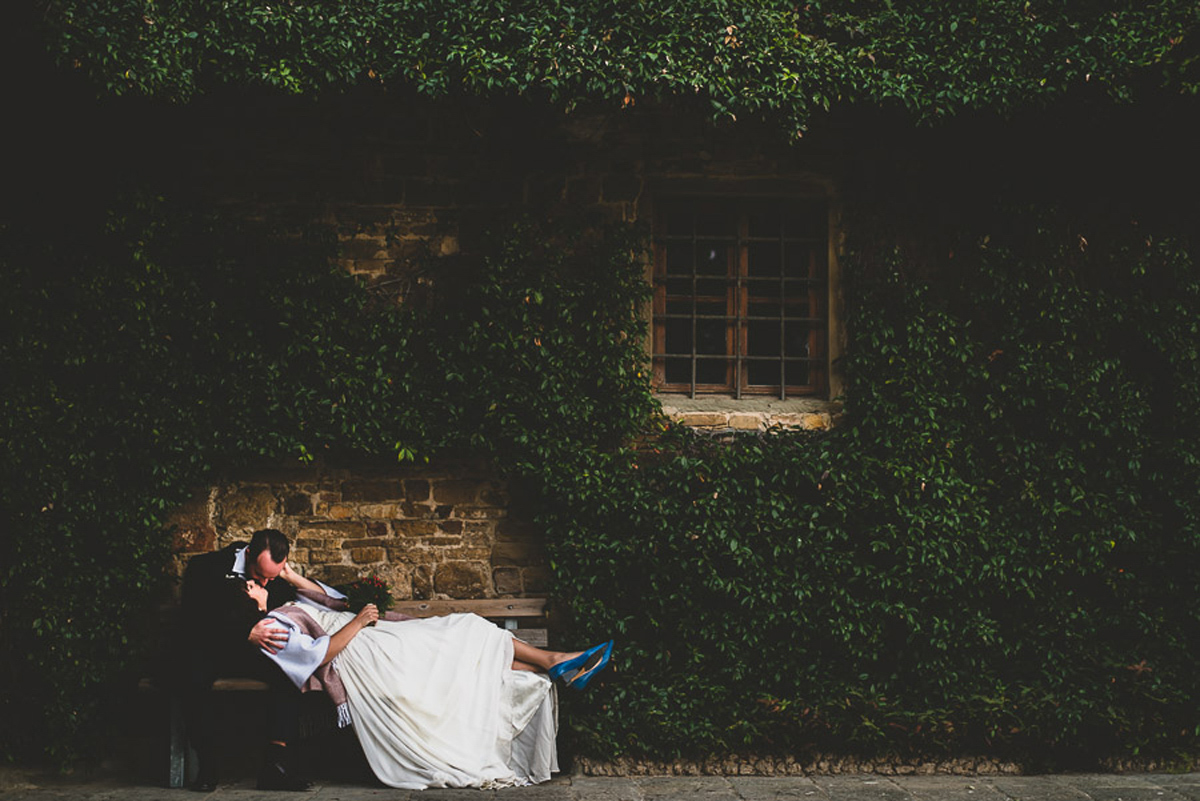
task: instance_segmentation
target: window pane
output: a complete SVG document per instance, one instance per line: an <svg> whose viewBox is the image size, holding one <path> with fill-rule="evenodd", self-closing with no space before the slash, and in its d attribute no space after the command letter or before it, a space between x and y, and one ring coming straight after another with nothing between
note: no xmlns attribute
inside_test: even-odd
<svg viewBox="0 0 1200 801"><path fill-rule="evenodd" d="M748 245L747 254L747 275L754 277L777 277L780 273L780 244L772 242L763 243L755 242Z"/></svg>
<svg viewBox="0 0 1200 801"><path fill-rule="evenodd" d="M816 256L813 245L793 242L789 242L784 244L784 271L786 276L790 278L800 278L819 277L816 267Z"/></svg>
<svg viewBox="0 0 1200 801"><path fill-rule="evenodd" d="M800 361L785 360L785 372L787 384L794 386L802 386L812 384L812 376L809 363Z"/></svg>
<svg viewBox="0 0 1200 801"><path fill-rule="evenodd" d="M785 356L798 357L808 357L810 353L809 339L810 325L803 323L785 323L784 338Z"/></svg>
<svg viewBox="0 0 1200 801"><path fill-rule="evenodd" d="M721 279L705 279L696 281L696 294L700 296L725 298L730 283L725 279Z"/></svg>
<svg viewBox="0 0 1200 801"><path fill-rule="evenodd" d="M785 304L785 311L784 316L789 317L811 317L811 307L809 303L809 296L808 291L788 297ZM796 286L792 289L798 289Z"/></svg>
<svg viewBox="0 0 1200 801"><path fill-rule="evenodd" d="M710 241L703 241L696 244L696 270L698 274L709 275L719 275L724 276L729 274L729 254L731 249L729 245Z"/></svg>
<svg viewBox="0 0 1200 801"><path fill-rule="evenodd" d="M692 321L687 319L667 319L665 323L665 352L673 354L692 354Z"/></svg>
<svg viewBox="0 0 1200 801"><path fill-rule="evenodd" d="M752 302L748 303L747 308L748 317L771 317L778 318L780 314L780 304L778 300L769 300L771 301Z"/></svg>
<svg viewBox="0 0 1200 801"><path fill-rule="evenodd" d="M691 279L683 278L666 279L666 292L669 297L690 297L692 290L692 283Z"/></svg>
<svg viewBox="0 0 1200 801"><path fill-rule="evenodd" d="M747 384L752 385L760 385L778 386L780 379L780 366L778 362L768 361L749 361L747 365Z"/></svg>
<svg viewBox="0 0 1200 801"><path fill-rule="evenodd" d="M698 384L719 384L723 385L727 383L727 360L703 359L697 361L696 378Z"/></svg>
<svg viewBox="0 0 1200 801"><path fill-rule="evenodd" d="M656 208L655 229L659 236L658 269L686 278L659 279L657 301L665 315L655 320L656 334L669 356L656 359L660 376L669 384L688 386L694 381L706 392L730 390L735 376L760 392L778 392L781 380L792 386L812 386L824 373L805 359L822 355L823 339L812 335L823 331L824 321L810 322L809 318L821 315L827 255L827 214L824 200L706 198L662 201ZM745 348L740 377L735 375L735 353Z"/></svg>
<svg viewBox="0 0 1200 801"><path fill-rule="evenodd" d="M690 384L691 380L691 373L690 358L669 358L665 360L665 374L664 378L667 383L680 384Z"/></svg>
<svg viewBox="0 0 1200 801"><path fill-rule="evenodd" d="M780 349L781 327L779 322L771 321L749 321L747 325L747 355L754 356L780 356Z"/></svg>
<svg viewBox="0 0 1200 801"><path fill-rule="evenodd" d="M701 354L726 355L726 322L722 320L697 320L695 325L697 342L696 351Z"/></svg>
<svg viewBox="0 0 1200 801"><path fill-rule="evenodd" d="M693 248L691 244L679 243L670 243L662 245L666 250L666 272L673 274L691 274L693 262L692 258Z"/></svg>

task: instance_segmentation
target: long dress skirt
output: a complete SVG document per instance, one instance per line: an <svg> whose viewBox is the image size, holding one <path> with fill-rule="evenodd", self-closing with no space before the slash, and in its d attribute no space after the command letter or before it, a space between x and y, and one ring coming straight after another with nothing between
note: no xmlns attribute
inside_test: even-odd
<svg viewBox="0 0 1200 801"><path fill-rule="evenodd" d="M552 683L544 675L510 669L513 657L512 634L473 614L454 615L396 622L380 621L357 634L333 662L346 688L353 726L374 774L385 784L396 788L461 787L493 788L542 782L558 769L555 742L557 719L556 697ZM354 615L305 607L330 635L342 627Z"/></svg>

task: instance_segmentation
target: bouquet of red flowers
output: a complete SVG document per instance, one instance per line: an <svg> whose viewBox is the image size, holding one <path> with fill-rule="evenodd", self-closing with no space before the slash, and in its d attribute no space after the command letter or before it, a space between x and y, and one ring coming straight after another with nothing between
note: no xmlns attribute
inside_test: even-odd
<svg viewBox="0 0 1200 801"><path fill-rule="evenodd" d="M386 582L377 575L373 574L335 588L347 596L348 610L356 613L360 611L368 604L375 604L381 616L393 606L393 598Z"/></svg>

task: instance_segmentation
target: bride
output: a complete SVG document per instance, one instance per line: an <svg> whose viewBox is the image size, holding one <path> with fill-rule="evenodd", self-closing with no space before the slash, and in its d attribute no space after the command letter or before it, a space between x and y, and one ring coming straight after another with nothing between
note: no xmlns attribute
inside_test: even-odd
<svg viewBox="0 0 1200 801"><path fill-rule="evenodd" d="M300 600L267 613L267 591L255 582L230 579L231 594L248 615L268 616L289 632L287 643L276 653L262 649L300 690L323 688L338 708L339 727L352 724L372 771L385 784L396 788L461 787L493 788L544 782L558 769L555 742L557 711L552 679L581 690L610 660L612 641L575 654L540 650L513 637L509 632L472 613L420 619L381 619L374 604L355 614L330 608L339 605L340 593L297 574L287 564L283 578L298 588Z"/></svg>

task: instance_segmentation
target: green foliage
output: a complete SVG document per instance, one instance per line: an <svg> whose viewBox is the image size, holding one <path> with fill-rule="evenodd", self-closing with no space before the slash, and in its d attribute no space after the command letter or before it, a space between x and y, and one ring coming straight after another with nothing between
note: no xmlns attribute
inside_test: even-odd
<svg viewBox="0 0 1200 801"><path fill-rule="evenodd" d="M430 260L400 308L329 265L334 244L318 230L281 236L155 200L116 204L113 212L74 215L66 231L58 214L5 222L0 459L0 542L0 715L24 722L1 742L7 753L40 749L63 761L92 744L98 715L147 637L142 626L168 550L162 519L189 492L243 463L371 456L416 460L457 448L484 455L531 486L556 571L557 595L582 642L617 637L617 670L569 710L582 749L598 755L834 750L931 755L980 751L1063 766L1111 754L1196 754L1198 611L1188 601L1200 581L1200 351L1197 336L1200 278L1186 241L1118 212L1098 217L973 205L937 188L942 205L880 191L912 214L859 200L847 220L851 249L844 260L849 336L847 423L822 436L774 432L722 445L657 422L644 371L643 327L634 312L646 294L638 233L565 221L501 223L463 258Z"/></svg>
<svg viewBox="0 0 1200 801"><path fill-rule="evenodd" d="M60 762L100 743L93 735L114 682L152 639L144 629L171 545L163 518L199 486L246 462L302 462L347 453L410 458L466 447L515 468L568 449L616 441L633 431L652 405L642 371L642 328L633 311L645 291L627 231L583 241L557 236L554 225L498 224L482 250L491 255L459 268L470 284L457 285L447 274L428 303L400 307L376 297L329 261L335 244L319 232L283 236L155 200L117 203L115 212L78 215L65 231L57 214L5 222L0 267L5 274L0 404L0 509L5 536L0 544L0 715L23 722L0 739L6 753L41 749Z"/></svg>
<svg viewBox="0 0 1200 801"><path fill-rule="evenodd" d="M1128 221L1095 227L1086 242L1057 216L1009 212L994 235L950 237L952 257L936 281L921 280L912 256L864 218L850 226L860 247L849 259L849 424L819 438L773 433L722 446L674 429L647 444L545 471L544 529L551 535L557 588L587 640L614 635L619 642L617 676L571 710L570 720L590 752L690 756L733 751L925 755L991 753L1043 765L1086 765L1105 755L1197 753L1197 609L1186 601L1200 583L1200 447L1192 433L1200 422L1200 353L1196 341L1200 275L1181 241L1159 238Z"/></svg>
<svg viewBox="0 0 1200 801"><path fill-rule="evenodd" d="M935 4L911 2L697 2L617 3L609 1L513 3L496 0L360 0L335 4L230 2L118 0L58 0L51 5L43 28L49 48L61 65L77 68L103 92L182 99L223 86L262 87L289 93L319 94L363 85L412 90L435 98L461 93L488 96L530 95L569 108L581 103L624 108L644 99L701 98L717 118L772 115L789 135L804 129L815 114L839 103L897 104L926 120L977 109L1006 112L1076 91L1124 101L1153 90L1194 93L1200 85L1195 43L1200 12L1191 0L1162 0L1146 3L959 2Z"/></svg>

